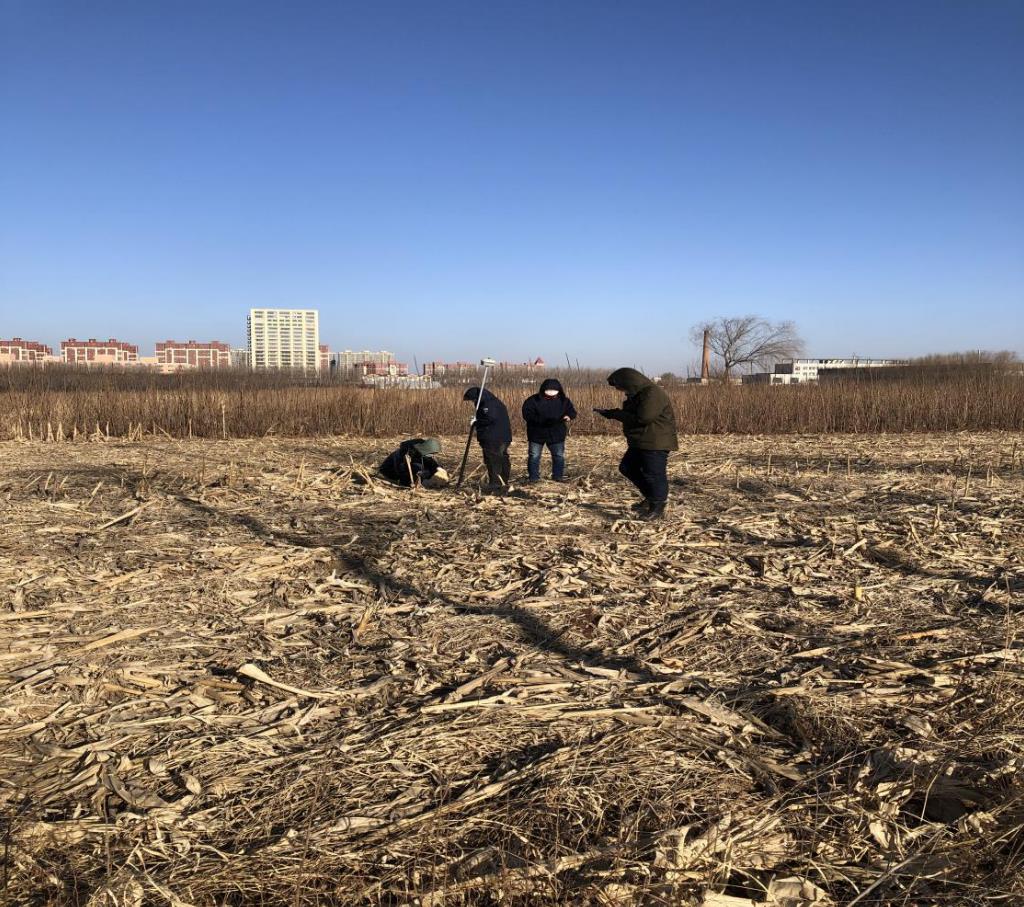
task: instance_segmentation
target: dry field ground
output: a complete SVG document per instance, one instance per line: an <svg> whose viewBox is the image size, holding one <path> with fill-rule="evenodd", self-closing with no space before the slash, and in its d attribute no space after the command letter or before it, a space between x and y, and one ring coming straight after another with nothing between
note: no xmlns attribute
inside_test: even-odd
<svg viewBox="0 0 1024 907"><path fill-rule="evenodd" d="M0 904L20 904L597 904L816 905L1024 903L1024 687L1020 618L1024 597L1024 448L1018 434L688 439L670 467L675 503L668 521L650 526L628 519L629 490L614 472L621 441L593 438L572 443L570 484L545 483L503 500L464 491L404 493L367 478L390 444L372 440L0 443Z"/></svg>

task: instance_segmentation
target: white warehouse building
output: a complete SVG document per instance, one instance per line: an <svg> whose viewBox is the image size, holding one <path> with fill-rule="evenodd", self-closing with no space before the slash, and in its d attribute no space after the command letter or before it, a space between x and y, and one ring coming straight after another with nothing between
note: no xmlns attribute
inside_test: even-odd
<svg viewBox="0 0 1024 907"><path fill-rule="evenodd" d="M818 380L819 372L841 369L893 367L907 364L906 360L888 359L835 358L822 359L803 358L783 361L775 366L774 375L791 375L791 383L804 383Z"/></svg>
<svg viewBox="0 0 1024 907"><path fill-rule="evenodd" d="M288 309L261 308L249 310L247 329L249 364L252 369L300 369L315 372L319 367L319 336L318 311L311 309Z"/></svg>
<svg viewBox="0 0 1024 907"><path fill-rule="evenodd" d="M897 359L852 358L828 358L822 359L806 358L785 360L776 364L773 372L756 373L743 376L743 384L799 384L819 381L820 374L824 372L865 368L887 368L907 365L909 361Z"/></svg>

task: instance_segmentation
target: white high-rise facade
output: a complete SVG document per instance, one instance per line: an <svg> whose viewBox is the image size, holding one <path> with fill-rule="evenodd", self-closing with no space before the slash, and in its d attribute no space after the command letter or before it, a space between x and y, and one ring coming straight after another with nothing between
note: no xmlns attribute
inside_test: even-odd
<svg viewBox="0 0 1024 907"><path fill-rule="evenodd" d="M266 369L277 368L316 371L319 366L319 335L318 310L260 308L250 310L248 318L248 346L250 367L254 369Z"/></svg>

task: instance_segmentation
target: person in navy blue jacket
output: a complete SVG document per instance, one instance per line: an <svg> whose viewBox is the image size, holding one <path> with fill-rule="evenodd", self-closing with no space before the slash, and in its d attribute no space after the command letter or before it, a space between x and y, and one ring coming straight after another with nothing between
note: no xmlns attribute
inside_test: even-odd
<svg viewBox="0 0 1024 907"><path fill-rule="evenodd" d="M540 463L544 447L550 451L552 463L552 479L563 482L565 470L565 445L571 421L577 417L577 412L571 400L567 397L561 384L557 379L549 378L542 382L539 392L526 399L522 407L522 414L527 427L529 445L528 458L528 480L535 483L540 477Z"/></svg>
<svg viewBox="0 0 1024 907"><path fill-rule="evenodd" d="M511 464L508 451L512 438L511 424L506 406L490 391L485 388L481 393L480 387L471 387L464 393L464 399L476 405L479 397L480 403L476 410L475 426L477 439L481 447L490 486L493 490L502 490L508 488L510 482Z"/></svg>

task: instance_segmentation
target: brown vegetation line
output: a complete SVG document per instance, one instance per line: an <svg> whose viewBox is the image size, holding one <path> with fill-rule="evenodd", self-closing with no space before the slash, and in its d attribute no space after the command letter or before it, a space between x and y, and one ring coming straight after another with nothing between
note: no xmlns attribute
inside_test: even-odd
<svg viewBox="0 0 1024 907"><path fill-rule="evenodd" d="M431 391L371 390L345 385L311 383L306 386L290 386L284 378L251 374L160 376L91 375L37 370L9 370L0 386L0 439L58 439L85 436L139 437L146 435L180 438L313 437L340 435L371 437L454 434L466 429L469 408L462 400L463 386ZM670 386L681 432L688 434L1024 430L1024 377L991 370L970 370L902 376L900 380L849 381L807 386ZM616 405L616 393L586 376L588 384L573 383L573 374L562 375L581 415L573 430L579 434L616 434L618 425L593 416L592 408ZM508 404L518 435L524 433L518 411L524 398L537 389L535 380L500 385L496 390Z"/></svg>
<svg viewBox="0 0 1024 907"><path fill-rule="evenodd" d="M664 525L628 521L629 492L613 470L621 441L580 439L570 445L572 480L501 500L464 493L406 493L367 481L367 471L395 441L260 441L2 445L0 465L0 902L12 904L409 904L720 904L922 904L1012 904L1024 898L1021 833L1024 816L1024 697L1019 622L1024 583L1024 470L1016 436L996 435L869 438L694 438L670 466L675 505Z"/></svg>

